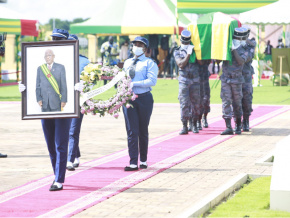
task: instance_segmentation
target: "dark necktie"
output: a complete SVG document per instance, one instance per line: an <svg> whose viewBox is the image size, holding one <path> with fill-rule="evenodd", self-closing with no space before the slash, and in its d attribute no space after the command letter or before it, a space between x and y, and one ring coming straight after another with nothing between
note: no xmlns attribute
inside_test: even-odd
<svg viewBox="0 0 290 218"><path fill-rule="evenodd" d="M136 64L139 59L136 58L133 63L130 67L129 72L129 74L132 80L135 76L135 74Z"/></svg>

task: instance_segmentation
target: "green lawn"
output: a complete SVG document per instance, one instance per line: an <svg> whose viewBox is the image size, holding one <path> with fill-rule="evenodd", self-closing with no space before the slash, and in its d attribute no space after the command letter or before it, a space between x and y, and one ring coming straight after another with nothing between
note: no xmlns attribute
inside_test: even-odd
<svg viewBox="0 0 290 218"><path fill-rule="evenodd" d="M251 182L239 191L232 197L230 197L227 201L222 203L214 209L208 217L290 217L290 213L288 212L276 211L270 210L270 189L271 177L261 177Z"/></svg>
<svg viewBox="0 0 290 218"><path fill-rule="evenodd" d="M255 87L254 90L253 104L267 104L286 105L290 105L290 86L272 86L271 80L262 80L262 87ZM154 103L178 103L178 80L159 79L156 86L154 87L152 92L154 97ZM21 101L20 94L18 91L18 86L9 86L5 87L0 87L0 101ZM211 103L217 104L221 103L220 94L220 82L217 87L211 90ZM113 88L107 92L97 97L101 99L105 99L111 96L115 93L115 89ZM211 87L215 80L210 80L210 85Z"/></svg>

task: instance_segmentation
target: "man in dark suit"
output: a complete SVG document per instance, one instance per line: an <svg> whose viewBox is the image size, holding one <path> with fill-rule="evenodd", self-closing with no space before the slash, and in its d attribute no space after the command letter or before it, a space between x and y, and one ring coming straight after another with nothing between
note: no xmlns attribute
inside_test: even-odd
<svg viewBox="0 0 290 218"><path fill-rule="evenodd" d="M42 108L42 112L60 111L66 105L67 99L67 91L66 76L65 67L62 65L54 62L55 55L51 49L46 50L44 58L46 62L46 64L39 66L37 70L36 91L36 96L38 104Z"/></svg>

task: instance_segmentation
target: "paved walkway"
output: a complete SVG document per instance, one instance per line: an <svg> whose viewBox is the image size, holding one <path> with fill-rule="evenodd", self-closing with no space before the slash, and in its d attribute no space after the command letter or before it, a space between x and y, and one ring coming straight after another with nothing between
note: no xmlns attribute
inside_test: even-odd
<svg viewBox="0 0 290 218"><path fill-rule="evenodd" d="M232 138L161 173L117 195L76 215L82 217L165 217L176 217L191 207L201 199L240 173L271 175L271 166L256 166L255 162L267 154L274 148L277 141L290 134L289 124L290 118L290 110L257 126L250 132ZM51 167L39 120L27 121L21 121L21 109L20 104L0 104L1 117L0 122L0 152L9 154L8 159L0 159L0 173L1 181L0 192L22 185L28 182L51 174ZM82 156L81 160L83 163L126 148L126 138L124 121L121 115L117 121L111 117L100 118L89 116L84 118L81 136L81 146ZM179 110L177 104L155 104L150 126L150 138L154 138L164 134L178 130L181 126L179 119ZM220 104L212 107L211 117L215 117L221 114Z"/></svg>

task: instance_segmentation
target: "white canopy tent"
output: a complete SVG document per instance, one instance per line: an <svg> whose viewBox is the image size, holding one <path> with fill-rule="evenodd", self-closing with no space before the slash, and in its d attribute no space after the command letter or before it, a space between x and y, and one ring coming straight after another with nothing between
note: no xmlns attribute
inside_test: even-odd
<svg viewBox="0 0 290 218"><path fill-rule="evenodd" d="M289 14L290 2L289 0L280 0L276 2L265 6L254 9L240 14L239 19L242 23L254 24L256 25L277 24L290 24L290 18Z"/></svg>

